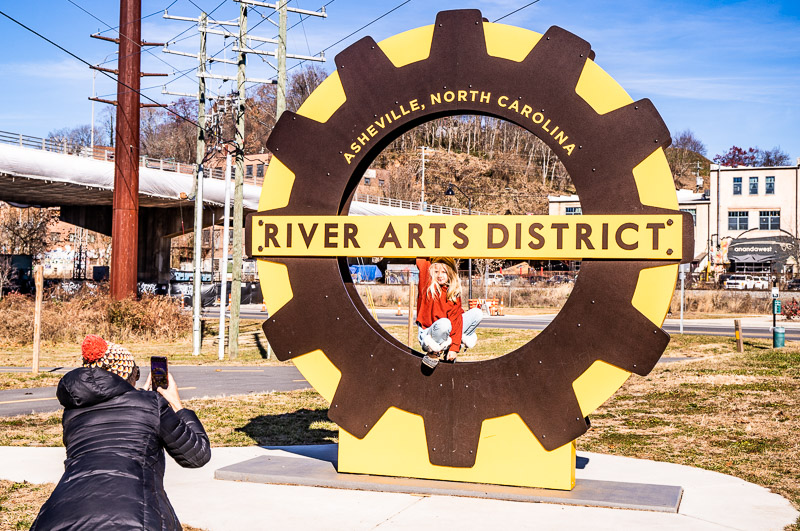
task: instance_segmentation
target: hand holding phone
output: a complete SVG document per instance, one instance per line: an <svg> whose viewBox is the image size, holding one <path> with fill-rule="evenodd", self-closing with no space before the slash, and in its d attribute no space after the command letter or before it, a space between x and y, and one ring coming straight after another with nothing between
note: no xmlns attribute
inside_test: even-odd
<svg viewBox="0 0 800 531"><path fill-rule="evenodd" d="M169 386L168 371L168 365L167 358L163 356L151 356L151 369L150 376L152 384L152 390L155 391L160 387L165 389Z"/></svg>

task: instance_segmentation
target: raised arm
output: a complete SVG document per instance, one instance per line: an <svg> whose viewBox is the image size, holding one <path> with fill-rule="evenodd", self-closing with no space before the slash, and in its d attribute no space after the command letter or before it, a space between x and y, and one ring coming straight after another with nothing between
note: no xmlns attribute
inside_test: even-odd
<svg viewBox="0 0 800 531"><path fill-rule="evenodd" d="M178 397L176 405L177 385L170 373L169 378L169 386L167 390L159 389L158 401L160 412L160 438L168 454L174 458L179 465L186 468L199 468L208 462L211 456L210 443L202 424L193 411L182 407Z"/></svg>

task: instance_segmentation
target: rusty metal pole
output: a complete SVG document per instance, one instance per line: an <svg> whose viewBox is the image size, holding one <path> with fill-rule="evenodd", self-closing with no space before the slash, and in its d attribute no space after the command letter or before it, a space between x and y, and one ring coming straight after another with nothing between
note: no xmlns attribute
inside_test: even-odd
<svg viewBox="0 0 800 531"><path fill-rule="evenodd" d="M111 298L120 299L136 295L137 276L138 223L139 154L140 114L140 86L141 0L120 0L119 47L117 101L117 114L112 229L112 250L110 280Z"/></svg>

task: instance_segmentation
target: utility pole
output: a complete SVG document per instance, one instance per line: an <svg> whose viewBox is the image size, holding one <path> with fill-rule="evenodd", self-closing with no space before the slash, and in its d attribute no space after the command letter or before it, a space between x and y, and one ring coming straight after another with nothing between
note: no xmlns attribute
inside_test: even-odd
<svg viewBox="0 0 800 531"><path fill-rule="evenodd" d="M268 62L277 72L276 117L276 122L286 108L286 91L287 77L286 62L287 58L321 62L325 61L324 52L317 56L306 56L287 53L287 24L288 12L297 13L301 15L314 16L326 18L327 14L324 6L318 11L312 11L288 6L289 0L279 0L275 3L270 3L257 0L235 0L243 4L269 8L279 12L279 21L277 25L279 29L279 38L277 42L277 50L273 52L248 49L247 52L266 56L275 56L277 60L277 67ZM263 39L264 42L276 42ZM271 23L276 24L272 20L268 19Z"/></svg>
<svg viewBox="0 0 800 531"><path fill-rule="evenodd" d="M141 0L120 0L120 15L119 38L112 38L94 34L90 37L118 44L118 69L111 69L91 65L92 69L118 75L117 100L113 101L91 96L89 100L112 104L117 107L115 137L115 166L112 217L112 246L110 288L112 299L122 299L137 295L139 154L140 112L141 107L160 107L160 104L140 104L140 76L166 76L167 74L141 72L141 47L146 46L156 46L162 43L149 43L141 41Z"/></svg>
<svg viewBox="0 0 800 531"><path fill-rule="evenodd" d="M276 113L275 120L278 120L286 108L286 85L287 81L286 76L287 75L286 68L287 14L287 8L288 0L280 0L279 13L279 39L277 53L277 84L276 107Z"/></svg>
<svg viewBox="0 0 800 531"><path fill-rule="evenodd" d="M233 252L229 341L229 355L230 359L238 358L238 346L241 294L242 265L243 243L242 238L243 216L244 143L245 133L245 106L246 102L245 85L245 73L246 57L245 53L247 26L247 5L240 2L237 84L238 97L237 101L235 134L236 160L234 192L233 233Z"/></svg>
<svg viewBox="0 0 800 531"><path fill-rule="evenodd" d="M201 320L202 302L201 298L202 284L202 243L203 221L203 180L204 176L203 165L205 158L205 118L206 82L204 77L206 60L206 35L207 17L206 13L201 12L199 19L200 42L198 76L198 121L196 155L196 179L194 199L195 203L193 299L193 356L200 355L202 339Z"/></svg>
<svg viewBox="0 0 800 531"><path fill-rule="evenodd" d="M426 211L425 198L425 164L426 160L425 156L426 152L434 151L433 149L425 146L421 146L421 190L420 211Z"/></svg>
<svg viewBox="0 0 800 531"><path fill-rule="evenodd" d="M223 245L222 249L221 270L220 279L221 283L220 298L219 332L218 355L218 360L223 360L225 351L225 307L227 285L229 228L230 191L231 173L231 155L226 145L226 157L224 175L225 186L223 224Z"/></svg>
<svg viewBox="0 0 800 531"><path fill-rule="evenodd" d="M196 55L164 48L165 53L198 58L201 63L197 73L201 81L199 112L200 123L202 130L199 134L204 136L205 122L204 110L205 94L204 84L206 79L236 80L235 134L234 139L236 163L234 182L233 242L233 253L229 342L229 356L234 359L238 354L238 338L240 314L243 246L242 236L243 218L244 140L244 115L246 104L245 82L277 84L277 80L249 78L245 77L246 55L277 56L282 64L284 98L281 104L285 110L285 97L286 57L314 61L324 61L324 55L314 57L286 54L286 13L290 11L302 14L327 17L324 8L319 12L286 7L287 2L282 0L280 6L252 0L237 0L240 5L239 20L230 22L211 20L203 13L199 19L169 15L166 9L163 18L197 23L201 33L201 53ZM247 35L247 5L268 7L279 12L281 16L283 47L279 46L279 51L265 51L253 49L249 42L280 44L277 40ZM238 55L236 61L208 58L205 51L205 38L207 34L237 38L237 44L233 49ZM232 63L237 65L237 77L206 73L206 62ZM208 24L223 26L238 26L238 34L224 29L207 28ZM201 253L196 242L195 278L200 278L198 261ZM199 309L195 309L195 337L199 334ZM201 151L201 136L198 136L198 168L202 162ZM223 255L226 264L222 273L224 285L227 271L227 253L224 248ZM189 94L169 92L164 88L161 93L189 97L195 97ZM221 329L220 360L224 356L223 333ZM224 295L219 303L223 309L225 304ZM227 231L223 237L227 246ZM195 295L195 300L199 300L199 295ZM224 317L220 324L224 327ZM196 345L195 352L200 353ZM229 221L226 214L225 222ZM268 63L277 70L276 66Z"/></svg>
<svg viewBox="0 0 800 531"><path fill-rule="evenodd" d="M696 161L696 168L695 172L696 180L696 192L700 191L703 185L703 180L700 174L701 165L700 161Z"/></svg>
<svg viewBox="0 0 800 531"><path fill-rule="evenodd" d="M112 223L112 250L110 288L112 299L122 299L137 295L139 173L140 100L141 0L120 0L119 46L117 100L115 166Z"/></svg>

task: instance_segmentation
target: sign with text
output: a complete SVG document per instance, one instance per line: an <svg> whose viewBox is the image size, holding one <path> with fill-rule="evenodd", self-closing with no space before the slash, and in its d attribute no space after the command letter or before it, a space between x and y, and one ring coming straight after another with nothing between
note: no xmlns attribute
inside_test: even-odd
<svg viewBox="0 0 800 531"><path fill-rule="evenodd" d="M674 260L680 258L682 246L682 216L668 215L506 216L273 216L253 214L250 221L251 230L248 251L251 256L260 258L283 256L346 256L496 258L556 259L585 259Z"/></svg>

